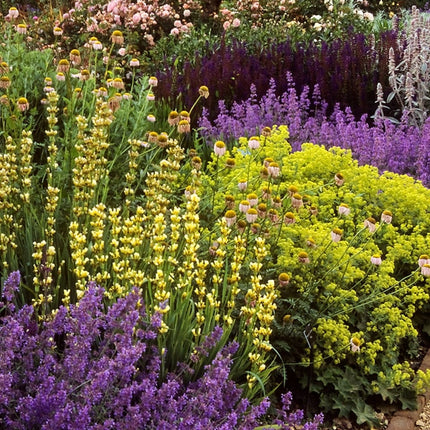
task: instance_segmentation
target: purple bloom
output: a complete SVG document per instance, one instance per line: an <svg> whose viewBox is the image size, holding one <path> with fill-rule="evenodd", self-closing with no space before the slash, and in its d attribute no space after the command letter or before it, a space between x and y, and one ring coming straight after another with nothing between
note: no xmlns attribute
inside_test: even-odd
<svg viewBox="0 0 430 430"><path fill-rule="evenodd" d="M204 358L210 350L219 349L214 359L189 381L189 373L184 376L181 366L161 381L161 358L157 343L158 319L151 318L146 314L141 291L137 289L104 309L103 289L90 282L88 288L78 306L60 307L52 319L38 324L33 306L25 306L0 317L0 424L10 429L25 430L31 428L67 430L83 429L96 430L126 430L131 428L178 429L211 429L218 430L255 428L269 407L268 399L253 407L242 395L242 391L230 377L231 366L239 345L234 342L221 347L222 329L218 326L205 339L195 354ZM18 278L10 276L7 292L10 301ZM290 419L285 413L282 418Z"/></svg>

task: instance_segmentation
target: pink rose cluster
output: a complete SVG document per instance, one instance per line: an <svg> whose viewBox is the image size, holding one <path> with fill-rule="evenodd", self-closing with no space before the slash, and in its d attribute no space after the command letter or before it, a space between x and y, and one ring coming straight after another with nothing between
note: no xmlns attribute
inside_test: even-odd
<svg viewBox="0 0 430 430"><path fill-rule="evenodd" d="M92 33L109 34L113 28L122 27L133 29L138 29L143 31L143 36L150 46L154 44L154 39L153 32L161 26L165 29L171 24L170 34L177 36L184 33L188 33L193 26L191 21L193 15L198 16L192 12L201 10L200 2L192 0L187 3L180 1L178 8L169 4L159 4L157 0L138 0L134 2L131 0L111 0L106 3L99 4L95 6L87 6L87 0L77 0L73 9L63 15L66 20L74 21L78 12L83 13L87 12L85 31Z"/></svg>

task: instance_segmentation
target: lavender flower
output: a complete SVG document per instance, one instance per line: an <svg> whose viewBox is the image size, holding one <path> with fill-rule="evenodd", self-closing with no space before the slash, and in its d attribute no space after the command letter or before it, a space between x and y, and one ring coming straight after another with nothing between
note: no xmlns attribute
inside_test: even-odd
<svg viewBox="0 0 430 430"><path fill-rule="evenodd" d="M251 89L252 97L241 103L236 103L229 111L225 106L225 102L219 101L220 113L211 123L207 110L203 111L199 124L202 135L212 141L222 136L225 141L235 140L242 136L249 136L261 131L263 127L284 124L289 128L289 141L294 151L299 151L303 142L312 142L329 148L335 146L350 150L360 164L372 164L382 172L387 170L396 173L409 175L422 181L424 185L430 185L430 139L429 134L430 118L420 127L408 125L406 113L400 124L394 124L387 119L377 118L371 126L365 114L357 121L349 108L341 109L339 104L335 105L331 115L327 115L327 104L322 101L319 87L315 87L311 97L308 87L304 87L299 97L291 73L287 73L286 79L289 87L281 96L277 96L274 81L265 95L258 102L255 91Z"/></svg>
<svg viewBox="0 0 430 430"><path fill-rule="evenodd" d="M88 288L78 306L60 307L52 319L38 324L33 307L27 305L18 310L14 309L0 318L0 427L20 430L32 428L67 430L124 430L132 428L163 429L209 429L222 430L255 428L267 411L270 403L267 399L253 407L242 395L242 391L229 376L234 354L238 351L238 344L233 342L221 348L222 329L217 326L196 351L196 356L206 356L209 350L219 348L214 360L204 368L203 374L191 383L182 379L180 368L161 381L161 355L157 345L159 318L150 318L142 305L142 293L137 289L104 309L103 289L90 282ZM18 276L9 276L6 291L9 301L14 300ZM281 411L279 420L291 418ZM294 419L303 415L298 411ZM317 427L305 427L312 430Z"/></svg>
<svg viewBox="0 0 430 430"><path fill-rule="evenodd" d="M15 310L15 306L12 302L15 296L15 293L19 291L19 288L21 280L21 276L19 271L13 271L8 277L5 281L2 292L2 298L5 299L7 308L11 311ZM0 310L2 304L0 301Z"/></svg>

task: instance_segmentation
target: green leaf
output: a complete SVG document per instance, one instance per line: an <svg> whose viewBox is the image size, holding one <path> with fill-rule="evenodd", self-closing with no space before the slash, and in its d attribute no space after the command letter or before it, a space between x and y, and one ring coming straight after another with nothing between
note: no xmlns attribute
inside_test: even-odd
<svg viewBox="0 0 430 430"><path fill-rule="evenodd" d="M356 419L357 424L362 424L366 423L371 424L379 424L379 420L376 416L375 411L371 406L367 404L360 398L358 397L356 407L352 408L352 412L357 416L357 421Z"/></svg>

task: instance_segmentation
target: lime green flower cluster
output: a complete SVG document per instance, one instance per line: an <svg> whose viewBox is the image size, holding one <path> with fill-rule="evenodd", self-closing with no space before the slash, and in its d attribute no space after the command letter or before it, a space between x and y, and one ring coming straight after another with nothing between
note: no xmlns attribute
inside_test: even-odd
<svg viewBox="0 0 430 430"><path fill-rule="evenodd" d="M328 409L338 407L343 393L333 394L331 390L336 378L340 380L352 375L360 380L360 398L365 399L374 395L375 387L383 385L383 374L390 394L380 392L384 399L393 400L401 390L409 390L409 398L426 383L427 374L420 376L411 368L408 385L397 383L392 369L405 373L405 363L417 357L422 314L430 297L430 287L427 255L430 251L430 220L428 210L430 191L411 178L386 172L381 175L375 167L358 165L349 152L338 148L327 149L308 143L302 144L302 151L291 153L287 127L279 126L257 137L243 138L229 151L213 155L206 175L202 175L204 206L211 208L213 218L224 216L233 230L247 238L248 250L257 233L264 235L271 258L258 274L263 279L279 276L276 302L277 306L270 341L282 357L286 372L294 372L295 376L302 374L303 383L321 393L321 405ZM342 405L342 414L358 410L352 405ZM308 365L313 370L312 378L308 379ZM367 415L365 421L374 419Z"/></svg>

